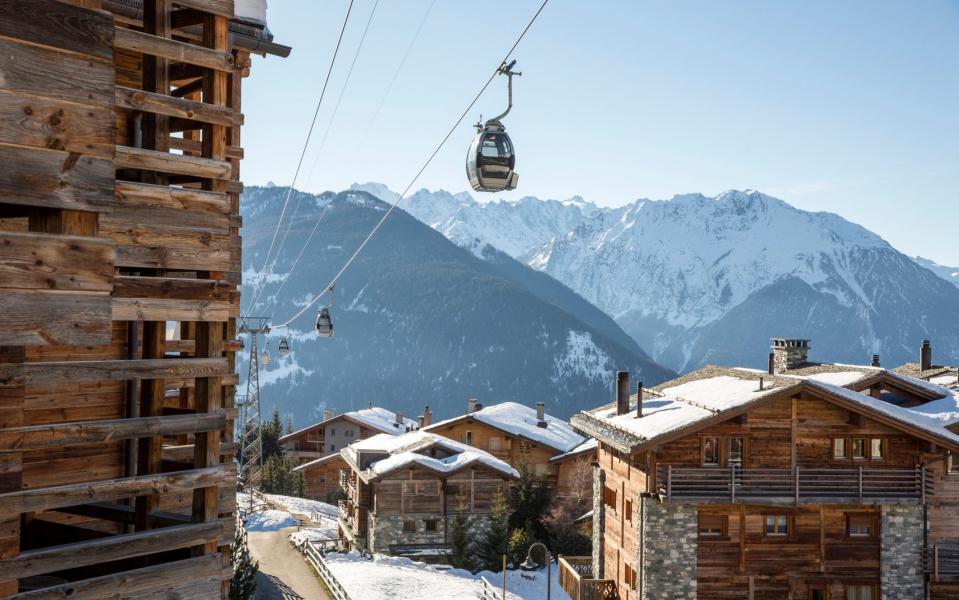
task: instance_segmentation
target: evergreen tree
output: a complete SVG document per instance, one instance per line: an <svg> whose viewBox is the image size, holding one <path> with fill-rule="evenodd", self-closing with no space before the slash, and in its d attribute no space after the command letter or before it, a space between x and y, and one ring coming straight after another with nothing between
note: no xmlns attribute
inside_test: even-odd
<svg viewBox="0 0 959 600"><path fill-rule="evenodd" d="M261 424L262 448L263 460L265 461L272 456L280 456L283 452L278 441L283 434L283 427L278 410L274 409L271 420Z"/></svg>
<svg viewBox="0 0 959 600"><path fill-rule="evenodd" d="M502 555L507 553L509 537L509 515L506 497L500 488L493 498L489 515L490 523L488 528L484 535L479 541L477 549L477 555L482 569L493 571L498 571L502 569Z"/></svg>
<svg viewBox="0 0 959 600"><path fill-rule="evenodd" d="M509 487L507 499L508 507L510 511L509 522L509 530L523 529L532 535L534 540L547 542L549 538L547 529L543 523L543 519L550 505L553 491L551 486L547 485L541 478L534 475L526 464L520 466L520 480Z"/></svg>
<svg viewBox="0 0 959 600"><path fill-rule="evenodd" d="M455 516L451 524L450 531L450 553L447 558L450 565L454 567L468 570L472 572L476 570L476 565L473 558L472 545L469 535L469 528L470 520L468 515L463 511L458 511Z"/></svg>
<svg viewBox="0 0 959 600"><path fill-rule="evenodd" d="M248 548L246 531L241 526L237 531L231 547L231 555L233 570L233 575L230 581L229 600L252 600L256 588L255 577L258 571L258 562L253 560Z"/></svg>
<svg viewBox="0 0 959 600"><path fill-rule="evenodd" d="M297 466L295 460L285 455L274 455L265 460L262 475L262 491L266 493L303 497L305 493L305 481L302 473L294 473L293 469Z"/></svg>

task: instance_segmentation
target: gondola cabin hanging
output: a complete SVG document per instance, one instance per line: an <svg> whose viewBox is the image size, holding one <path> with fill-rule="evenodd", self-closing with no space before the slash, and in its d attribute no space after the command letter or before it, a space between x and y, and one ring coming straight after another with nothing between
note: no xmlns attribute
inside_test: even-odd
<svg viewBox="0 0 959 600"><path fill-rule="evenodd" d="M508 106L503 113L483 123L476 123L477 133L470 146L467 157L466 170L472 188L476 191L495 192L512 190L516 188L519 175L514 171L516 157L512 142L501 121L512 109L512 77L522 73L511 71L516 62L515 60L509 64L502 64L496 73L506 75L508 79Z"/></svg>

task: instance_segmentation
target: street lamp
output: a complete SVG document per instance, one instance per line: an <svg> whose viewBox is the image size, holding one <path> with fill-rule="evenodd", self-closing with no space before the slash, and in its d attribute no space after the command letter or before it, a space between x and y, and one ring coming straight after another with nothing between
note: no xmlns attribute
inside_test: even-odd
<svg viewBox="0 0 959 600"><path fill-rule="evenodd" d="M547 571L547 600L551 600L551 564L552 556L545 544L539 542L535 542L529 548L526 560L520 565L521 568L527 570L535 569L538 565L532 560L531 554L533 549L537 546L542 546L545 555Z"/></svg>

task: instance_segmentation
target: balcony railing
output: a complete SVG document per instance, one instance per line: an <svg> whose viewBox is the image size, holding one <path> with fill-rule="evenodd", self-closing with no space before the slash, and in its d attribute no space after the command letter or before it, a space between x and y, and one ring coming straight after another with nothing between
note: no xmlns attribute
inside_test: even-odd
<svg viewBox="0 0 959 600"><path fill-rule="evenodd" d="M612 600L617 598L615 581L606 579L593 579L592 566L592 557L579 557L559 556L558 561L558 576L559 584L572 600Z"/></svg>
<svg viewBox="0 0 959 600"><path fill-rule="evenodd" d="M959 582L959 540L954 541L940 542L928 549L925 558L925 566L926 570L932 582Z"/></svg>
<svg viewBox="0 0 959 600"><path fill-rule="evenodd" d="M925 503L926 497L932 494L933 486L932 475L922 466L911 468L837 468L797 467L790 469L747 469L736 467L699 468L667 466L661 466L658 473L659 493L669 499L736 502L752 500L802 502L861 503L883 502L904 503Z"/></svg>

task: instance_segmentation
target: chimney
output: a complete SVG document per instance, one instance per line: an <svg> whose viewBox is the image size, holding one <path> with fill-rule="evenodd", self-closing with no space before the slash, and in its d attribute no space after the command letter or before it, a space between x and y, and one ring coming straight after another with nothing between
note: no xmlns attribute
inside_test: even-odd
<svg viewBox="0 0 959 600"><path fill-rule="evenodd" d="M759 391L763 391L764 389L764 378L765 377L761 376L759 378Z"/></svg>
<svg viewBox="0 0 959 600"><path fill-rule="evenodd" d="M871 366L874 367L879 367L881 366L880 361L880 355L878 354L874 354L872 355Z"/></svg>
<svg viewBox="0 0 959 600"><path fill-rule="evenodd" d="M772 375L775 374L775 355L773 351L768 354L768 366L767 368L768 374Z"/></svg>
<svg viewBox="0 0 959 600"><path fill-rule="evenodd" d="M626 414L629 410L629 371L618 371L616 374L616 393L617 415L621 415Z"/></svg>
<svg viewBox="0 0 959 600"><path fill-rule="evenodd" d="M547 428L548 424L545 418L545 404L542 402L536 402L537 423L537 427L543 428Z"/></svg>
<svg viewBox="0 0 959 600"><path fill-rule="evenodd" d="M477 409L477 401L474 397L467 400L467 409L466 413L469 414L475 412Z"/></svg>
<svg viewBox="0 0 959 600"><path fill-rule="evenodd" d="M780 373L792 369L799 368L806 365L808 361L809 340L801 338L771 338L773 355L773 368L774 373Z"/></svg>
<svg viewBox="0 0 959 600"><path fill-rule="evenodd" d="M920 351L920 370L923 371L930 369L932 366L932 348L929 340L922 340Z"/></svg>
<svg viewBox="0 0 959 600"><path fill-rule="evenodd" d="M423 415L423 421L420 427L429 427L432 423L432 413L430 409L429 405L425 405Z"/></svg>
<svg viewBox="0 0 959 600"><path fill-rule="evenodd" d="M397 411L396 413L395 411L395 426L399 427L403 425L403 418L401 413Z"/></svg>
<svg viewBox="0 0 959 600"><path fill-rule="evenodd" d="M418 428L421 429L424 427L424 416L422 415L418 417Z"/></svg>
<svg viewBox="0 0 959 600"><path fill-rule="evenodd" d="M336 416L336 410L334 409L324 409L323 414L323 421L325 421L331 419Z"/></svg>
<svg viewBox="0 0 959 600"><path fill-rule="evenodd" d="M643 382L639 381L637 384L637 401L636 418L643 418Z"/></svg>

